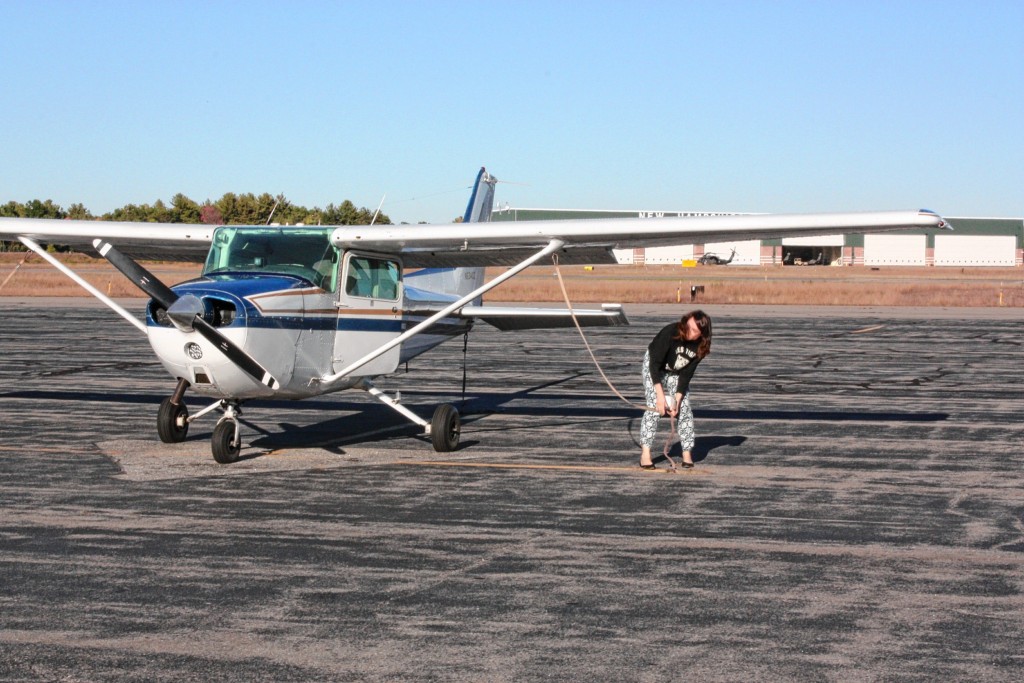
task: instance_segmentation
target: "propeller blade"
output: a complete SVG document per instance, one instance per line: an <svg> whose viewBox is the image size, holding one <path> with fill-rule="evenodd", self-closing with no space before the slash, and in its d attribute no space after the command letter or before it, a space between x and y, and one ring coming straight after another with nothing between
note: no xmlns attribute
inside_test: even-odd
<svg viewBox="0 0 1024 683"><path fill-rule="evenodd" d="M197 315L192 322L192 327L214 345L237 366L258 381L275 391L280 388L279 382L261 365L249 355L219 332L203 318Z"/></svg>
<svg viewBox="0 0 1024 683"><path fill-rule="evenodd" d="M120 252L111 244L99 239L95 239L93 245L101 255L145 293L158 302L167 310L179 297L174 292L148 271L133 260Z"/></svg>
<svg viewBox="0 0 1024 683"><path fill-rule="evenodd" d="M120 252L108 242L96 238L93 243L98 252L118 270L132 281L144 292L164 307L179 329L186 331L190 328L196 331L213 344L238 367L258 381L274 390L280 389L280 384L267 370L248 354L224 336L201 316L202 304L198 297L188 296L181 298L157 278L133 260ZM179 307L171 308L180 301Z"/></svg>

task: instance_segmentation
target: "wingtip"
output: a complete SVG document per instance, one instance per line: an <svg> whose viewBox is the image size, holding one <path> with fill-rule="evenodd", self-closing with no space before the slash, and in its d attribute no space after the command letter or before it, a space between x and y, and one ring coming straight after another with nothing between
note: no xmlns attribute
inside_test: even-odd
<svg viewBox="0 0 1024 683"><path fill-rule="evenodd" d="M937 212L927 209L919 209L919 215L932 217L937 220L935 228L953 231L953 228L950 223Z"/></svg>

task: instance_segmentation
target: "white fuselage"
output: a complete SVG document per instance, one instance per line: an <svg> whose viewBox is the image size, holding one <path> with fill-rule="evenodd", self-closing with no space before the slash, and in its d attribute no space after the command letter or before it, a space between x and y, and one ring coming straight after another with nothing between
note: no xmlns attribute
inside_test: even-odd
<svg viewBox="0 0 1024 683"><path fill-rule="evenodd" d="M300 399L351 388L366 378L391 373L402 363L469 329L469 321L455 317L444 318L434 326L335 382L325 383L319 380L373 351L454 299L452 295L437 293L405 286L400 287L397 300L333 293L297 279L274 276L263 278L209 278L185 283L174 288L178 294L189 293L205 301L225 302L235 307L232 320L217 330L260 363L276 378L281 387L275 391L255 380L200 334L156 321L151 303L147 330L152 349L170 375L188 381L196 393L216 398L244 400L258 398Z"/></svg>

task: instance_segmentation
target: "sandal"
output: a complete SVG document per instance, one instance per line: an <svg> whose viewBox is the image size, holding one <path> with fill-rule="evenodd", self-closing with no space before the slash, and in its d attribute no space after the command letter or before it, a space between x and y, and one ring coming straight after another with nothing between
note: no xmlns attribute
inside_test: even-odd
<svg viewBox="0 0 1024 683"><path fill-rule="evenodd" d="M653 463L646 465L642 464L641 463L640 468L644 470L656 470L657 468Z"/></svg>

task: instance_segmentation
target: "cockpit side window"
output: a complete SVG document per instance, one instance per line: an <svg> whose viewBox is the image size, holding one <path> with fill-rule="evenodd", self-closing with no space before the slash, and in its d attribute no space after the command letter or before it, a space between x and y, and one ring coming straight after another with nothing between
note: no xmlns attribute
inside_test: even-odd
<svg viewBox="0 0 1024 683"><path fill-rule="evenodd" d="M401 272L398 263L390 260L363 256L354 255L349 258L345 281L345 293L349 296L394 301L399 298L399 285L401 277Z"/></svg>
<svg viewBox="0 0 1024 683"><path fill-rule="evenodd" d="M335 292L337 288L338 266L339 251L333 247L329 246L326 253L322 254L322 258L314 263L313 267L318 276L318 280L313 282L323 289L329 292Z"/></svg>

